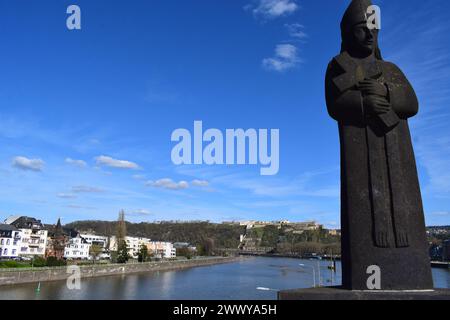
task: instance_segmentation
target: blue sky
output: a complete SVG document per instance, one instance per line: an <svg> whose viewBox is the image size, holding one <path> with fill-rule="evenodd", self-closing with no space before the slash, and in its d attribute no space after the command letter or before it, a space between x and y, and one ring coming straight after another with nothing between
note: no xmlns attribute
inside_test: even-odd
<svg viewBox="0 0 450 320"><path fill-rule="evenodd" d="M60 216L64 222L89 219L115 220L120 209L124 209L130 221L177 220L267 220L288 219L292 221L316 220L330 227L339 227L339 146L337 124L327 115L324 97L324 76L328 61L340 51L339 23L348 1L274 0L204 0L186 1L160 0L108 1L104 0L52 1L46 0L34 1L0 0L1 73L0 78L0 218L15 214L35 216L51 224ZM420 99L421 112L411 123L428 225L450 224L450 130L449 124L450 86L450 23L447 18L450 4L443 0L375 1L382 9L381 47L384 58L397 64L409 77ZM202 120L204 128L280 129L280 170L277 176L259 176L259 166L174 166L171 161L171 132L179 127L193 130L194 120ZM73 3L82 9L82 30L70 31L66 28L66 8Z"/></svg>

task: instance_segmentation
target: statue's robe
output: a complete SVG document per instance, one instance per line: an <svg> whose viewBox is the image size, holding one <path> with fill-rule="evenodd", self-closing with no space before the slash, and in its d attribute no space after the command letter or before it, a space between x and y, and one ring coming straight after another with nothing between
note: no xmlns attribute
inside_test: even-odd
<svg viewBox="0 0 450 320"><path fill-rule="evenodd" d="M422 202L414 154L408 123L408 119L418 113L418 101L413 89L401 70L394 64L380 60L371 63L358 61L344 51L329 63L326 78L326 97L328 110L331 117L338 121L341 147L341 209L343 286L348 289L367 290L367 268L373 265L380 266L382 289L431 289L433 285L431 275ZM378 116L371 116L364 110L362 93L356 87L357 83L365 78L372 78L386 84L391 109L389 113Z"/></svg>

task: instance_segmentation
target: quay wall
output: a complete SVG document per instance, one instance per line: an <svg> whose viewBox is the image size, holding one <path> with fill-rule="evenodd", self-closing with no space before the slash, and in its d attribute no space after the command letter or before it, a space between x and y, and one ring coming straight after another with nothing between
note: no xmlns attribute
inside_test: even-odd
<svg viewBox="0 0 450 320"><path fill-rule="evenodd" d="M196 267L207 266L237 261L240 258L232 257L213 257L211 258L202 258L186 260L163 261L139 263L117 264L96 264L79 266L80 274L80 278L85 278L117 275L150 272L176 270ZM0 286L5 285L51 281L56 281L65 280L73 274L69 270L65 265L64 267L28 268L4 269L0 269Z"/></svg>

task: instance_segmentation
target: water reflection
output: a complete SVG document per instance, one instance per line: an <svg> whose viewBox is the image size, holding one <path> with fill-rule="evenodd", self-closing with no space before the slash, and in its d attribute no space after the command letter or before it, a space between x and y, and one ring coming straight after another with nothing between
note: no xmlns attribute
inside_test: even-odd
<svg viewBox="0 0 450 320"><path fill-rule="evenodd" d="M81 299L90 300L104 299L109 300L127 299L144 300L156 300L207 299L220 300L233 299L237 300L256 299L276 299L276 291L260 291L255 288L262 287L277 290L312 287L316 276L315 281L319 284L319 265L320 267L320 282L324 285L337 285L341 284L340 265L336 265L339 271L335 273L327 267L331 264L326 261L307 261L295 259L271 258L246 258L234 263L210 266L174 271L135 274L86 279L81 280L81 290L69 290L64 281L42 283L40 293L36 292L37 284L30 284L0 287L0 299L56 299L77 300ZM450 271L443 269L432 269L436 287L445 288L450 288Z"/></svg>

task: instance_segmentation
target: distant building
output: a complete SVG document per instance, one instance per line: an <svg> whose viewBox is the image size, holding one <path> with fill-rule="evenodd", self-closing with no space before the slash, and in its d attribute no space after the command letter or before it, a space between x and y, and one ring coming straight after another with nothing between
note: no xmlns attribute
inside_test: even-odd
<svg viewBox="0 0 450 320"><path fill-rule="evenodd" d="M197 251L197 247L186 242L177 242L173 243L173 248L178 249L186 248L190 251L194 253Z"/></svg>
<svg viewBox="0 0 450 320"><path fill-rule="evenodd" d="M109 247L109 238L104 236L100 236L92 234L81 234L80 236L85 239L87 243L91 245L95 245L101 247L103 251L102 252L98 257L100 259L110 259L111 257Z"/></svg>
<svg viewBox="0 0 450 320"><path fill-rule="evenodd" d="M176 256L176 249L172 243L168 242L150 241L152 242L147 243L147 248L149 252L154 256L152 257L160 258L164 258L168 259L177 257Z"/></svg>
<svg viewBox="0 0 450 320"><path fill-rule="evenodd" d="M281 220L279 221L275 221L274 224L279 225L288 225L292 223L288 220Z"/></svg>
<svg viewBox="0 0 450 320"><path fill-rule="evenodd" d="M150 244L150 239L146 238L136 237L125 236L125 240L127 244L128 254L133 258L137 258L138 256L139 250L141 249L142 245L146 245L147 246L149 242ZM110 242L109 247L110 251L117 251L118 249L118 244L115 236L114 236L110 238Z"/></svg>
<svg viewBox="0 0 450 320"><path fill-rule="evenodd" d="M443 261L450 261L450 240L447 240L442 243L442 255Z"/></svg>
<svg viewBox="0 0 450 320"><path fill-rule="evenodd" d="M11 216L5 220L5 224L11 225L20 230L21 240L19 246L19 256L44 256L45 254L47 243L47 230L44 230L43 226L40 220L31 217L21 216Z"/></svg>
<svg viewBox="0 0 450 320"><path fill-rule="evenodd" d="M299 231L314 231L323 228L323 225L320 224L314 221L308 221L306 222L298 222L289 224L296 230Z"/></svg>
<svg viewBox="0 0 450 320"><path fill-rule="evenodd" d="M46 257L54 257L59 260L63 259L65 255L65 248L69 241L70 235L66 233L62 227L60 219L58 219L57 224L54 226L48 228L48 234L46 250Z"/></svg>
<svg viewBox="0 0 450 320"><path fill-rule="evenodd" d="M19 253L20 239L21 241L20 231L15 227L11 225L5 224L0 224L0 259L6 259L17 258Z"/></svg>
<svg viewBox="0 0 450 320"><path fill-rule="evenodd" d="M330 235L333 236L340 236L341 234L341 230L335 229L332 229L328 230Z"/></svg>
<svg viewBox="0 0 450 320"><path fill-rule="evenodd" d="M65 248L64 258L71 260L89 260L90 258L90 249L91 245L82 237L79 234L77 237L71 238Z"/></svg>

